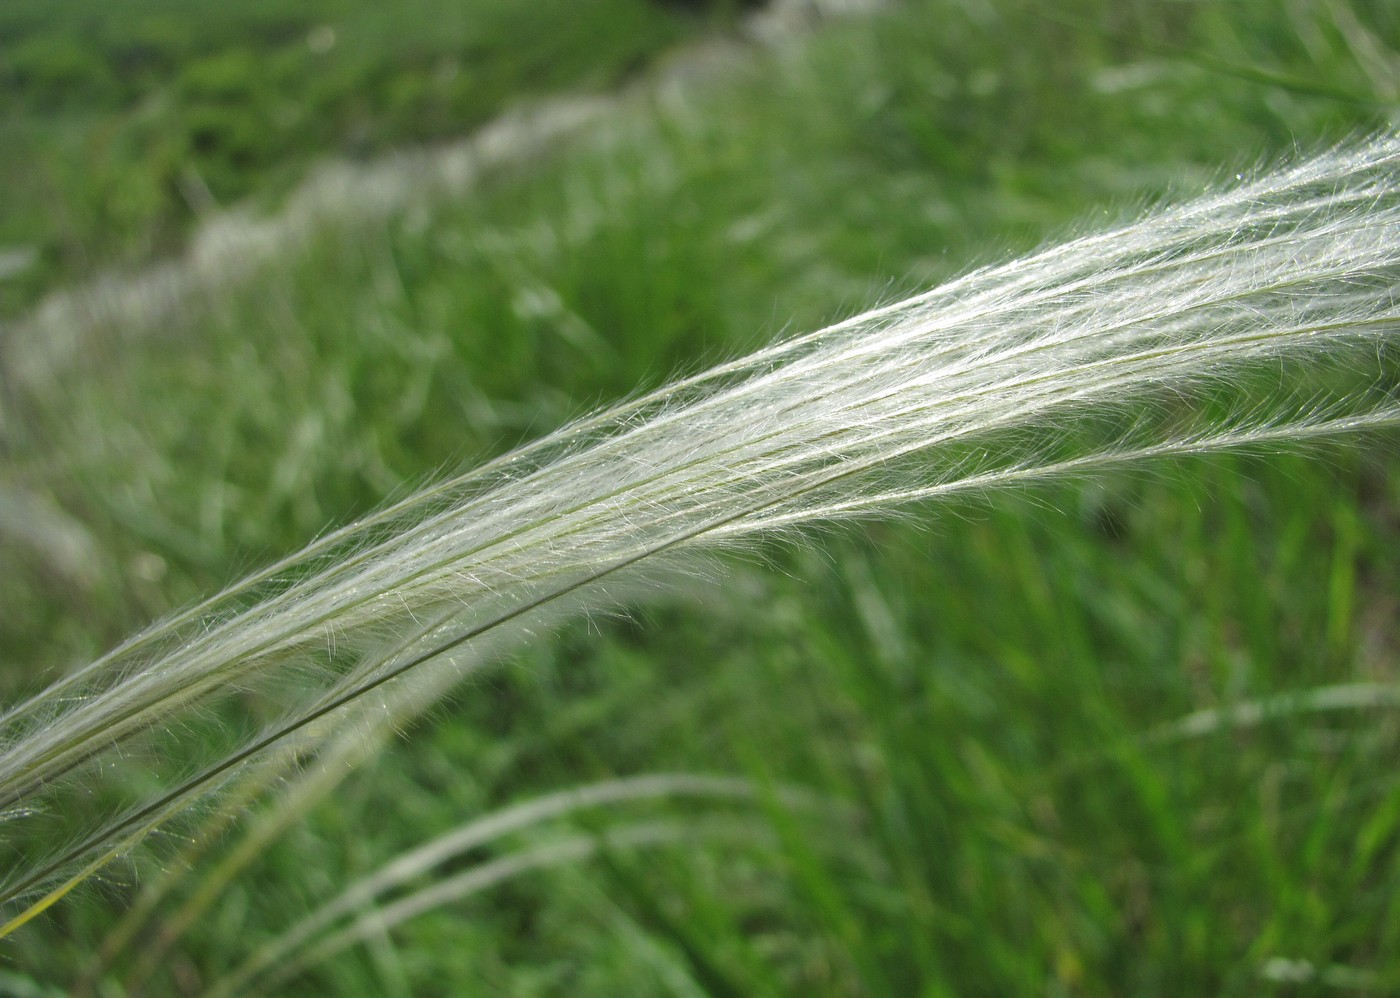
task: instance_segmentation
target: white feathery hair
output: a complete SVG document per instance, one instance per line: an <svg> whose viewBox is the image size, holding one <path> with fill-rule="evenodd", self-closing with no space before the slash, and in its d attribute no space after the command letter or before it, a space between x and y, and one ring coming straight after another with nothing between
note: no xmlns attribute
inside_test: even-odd
<svg viewBox="0 0 1400 998"><path fill-rule="evenodd" d="M1131 224L1074 239L765 349L602 411L471 473L445 481L344 529L163 623L0 716L0 906L21 920L177 813L204 800L249 766L308 753L322 736L421 684L436 683L549 618L616 607L646 570L678 557L733 546L758 533L907 507L908 503L1170 455L1292 441L1395 423L1400 416L1391 354L1400 313L1400 138L1386 136L1335 149L1150 213ZM280 708L254 725L228 725L208 708L235 695L261 694ZM73 828L66 800L98 794L101 817ZM147 771L148 779L124 782L111 777L115 759Z"/></svg>

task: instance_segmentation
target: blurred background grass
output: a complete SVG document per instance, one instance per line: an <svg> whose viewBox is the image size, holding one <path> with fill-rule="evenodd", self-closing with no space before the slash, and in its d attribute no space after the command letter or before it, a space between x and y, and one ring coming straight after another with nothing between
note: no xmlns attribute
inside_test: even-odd
<svg viewBox="0 0 1400 998"><path fill-rule="evenodd" d="M12 316L66 282L177 251L204 210L247 199L271 212L314 161L458 135L530 97L631 84L631 96L593 130L496 170L459 198L429 197L386 219L327 221L305 245L147 327L94 321L76 353L37 380L6 370L0 487L0 691L8 700L100 652L139 626L446 470L501 452L607 400L1078 230L1107 223L1289 153L1390 126L1400 91L1400 11L1378 0L1180 3L1081 0L1064 5L909 0L716 59L681 82L657 83L680 48L742 34L737 4L415 2L390 8L345 0L210 8L144 0L138 10L70 1L0 7L5 245L30 255L0 286ZM1400 494L1393 439L1375 438L1309 455L1236 456L941 507L760 551L699 596L565 629L464 689L286 834L175 938L172 916L158 913L101 975L106 993L198 993L315 902L424 838L512 800L612 775L692 769L807 787L854 806L852 822L819 821L770 803L767 839L630 852L527 877L412 921L310 969L287 994L977 994L1390 993L1400 987L1400 726L1395 710ZM141 886L128 873L61 904L6 943L0 991L42 994L73 982ZM203 862L183 874L164 913L202 885ZM1327 690L1345 683L1367 707L1328 708ZM1273 705L1248 725L1229 708ZM694 812L672 803L636 815Z"/></svg>
<svg viewBox="0 0 1400 998"><path fill-rule="evenodd" d="M603 90L639 72L670 46L733 20L723 10L690 12L637 0L604 0L598 3L413 0L389 8L351 0L323 0L294 4L271 0L229 5L199 0L141 0L116 6L81 0L60 0L40 6L13 2L0 7L0 109L0 180L8 194L8 209L0 219L0 244L26 250L19 271L0 285L0 309L9 313L30 304L51 283L112 262L139 263L175 250L198 216L252 197L267 205L301 176L310 159L328 154L362 158L408 143L459 136L526 98L569 88Z"/></svg>

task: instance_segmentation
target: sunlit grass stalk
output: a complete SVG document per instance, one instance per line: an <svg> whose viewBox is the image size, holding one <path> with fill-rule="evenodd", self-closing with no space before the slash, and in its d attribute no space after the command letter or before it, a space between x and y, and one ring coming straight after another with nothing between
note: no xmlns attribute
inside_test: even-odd
<svg viewBox="0 0 1400 998"><path fill-rule="evenodd" d="M686 797L712 803L724 800L753 804L760 796L758 788L746 779L687 773L655 773L571 787L489 813L451 830L394 859L376 871L348 885L343 892L260 948L238 969L210 989L211 996L237 993L260 975L276 969L278 976L327 952L316 937L329 937L336 924L381 902L385 896L414 883L456 859L504 837L582 810L608 808L635 802ZM499 881L482 870L496 869L513 873L535 866L532 861L521 865L516 855L454 878L476 891ZM828 820L840 814L835 804L792 788L780 788L775 796L784 806L804 810L821 809ZM416 903L398 908L402 920L425 909ZM355 935L335 932L340 945L348 945ZM440 899L459 897L454 889L428 896ZM541 855L555 855L551 845Z"/></svg>
<svg viewBox="0 0 1400 998"><path fill-rule="evenodd" d="M1400 253L1400 139L1385 138L1331 152L1161 211L1117 229L1069 241L770 348L595 415L482 470L428 489L160 625L0 718L0 905L12 913L129 846L197 801L217 802L217 790L266 755L307 753L355 712L495 641L562 615L616 608L639 578L763 533L844 517L887 513L911 501L1004 488L1040 478L1226 447L1279 444L1397 422L1400 412L1392 381ZM261 724L239 728L220 705L235 695L258 707Z"/></svg>
<svg viewBox="0 0 1400 998"><path fill-rule="evenodd" d="M523 848L441 878L399 899L372 910L283 960L268 976L263 986L269 990L279 987L317 963L434 909L458 903L526 873L578 863L607 852L620 852L664 846L693 848L721 842L750 848L771 838L771 829L760 820L731 816L624 823L595 834L573 834L544 844ZM220 998L241 993L242 981L216 985L209 993Z"/></svg>

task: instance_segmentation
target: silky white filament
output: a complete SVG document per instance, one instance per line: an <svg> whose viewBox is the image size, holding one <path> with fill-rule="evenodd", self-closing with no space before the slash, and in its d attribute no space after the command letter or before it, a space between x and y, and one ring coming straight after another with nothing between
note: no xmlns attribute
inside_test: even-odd
<svg viewBox="0 0 1400 998"><path fill-rule="evenodd" d="M742 544L753 533L890 510L920 500L1174 454L1291 441L1398 421L1392 352L1400 313L1400 138L1386 137L1339 149L1148 215L1131 225L1073 240L761 351L594 415L485 468L440 484L338 533L151 630L0 717L0 911L39 906L197 801L217 807L219 788L246 767L278 756L292 762L376 698L385 698L526 632L540 617L614 607L649 569L685 567L687 556Z"/></svg>

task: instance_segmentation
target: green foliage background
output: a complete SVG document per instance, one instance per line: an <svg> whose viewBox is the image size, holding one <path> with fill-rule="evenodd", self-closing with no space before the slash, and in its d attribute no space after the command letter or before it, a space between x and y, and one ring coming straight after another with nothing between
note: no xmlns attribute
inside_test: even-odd
<svg viewBox="0 0 1400 998"><path fill-rule="evenodd" d="M522 879L421 918L315 967L286 992L415 994L1116 994L1392 992L1400 986L1400 717L1393 708L1317 710L1319 691L1344 683L1395 689L1400 490L1393 439L1369 439L1310 455L1235 456L934 509L765 548L698 593L563 630L471 683L289 832L174 938L175 915L160 914L102 972L104 993L198 993L310 905L422 839L504 803L605 776L679 769L746 774L765 787L796 783L855 806L853 823L822 821L769 804L769 840L633 852ZM386 221L330 223L309 245L149 331L101 325L50 384L6 387L0 487L22 526L0 517L0 692L10 699L164 613L433 477L537 435L596 404L1074 231L1106 223L1288 153L1389 126L1400 91L1400 15L1385 2L1159 3L1080 0L1049 14L1038 5L922 0L839 21L706 75L678 97L628 101L606 128L488 177L474 194L424 203ZM0 216L0 241L40 245L43 263L0 287L15 311L64 278L177 249L192 224L175 180L193 170L218 201L279 198L320 154L357 154L463 132L525 97L653 73L670 47L732 26L733 9L702 15L636 2L393 5L330 2L214 8L142 0L140 15L70 0L0 9L6 112L0 171L15 210ZM153 870L136 868L61 904L3 944L0 988L28 994L72 984ZM1264 720L1170 739L1161 732L1193 712L1264 703ZM74 566L32 540L35 511L81 541ZM333 25L336 46L311 54L307 32ZM177 895L197 893L210 861L180 876Z"/></svg>

